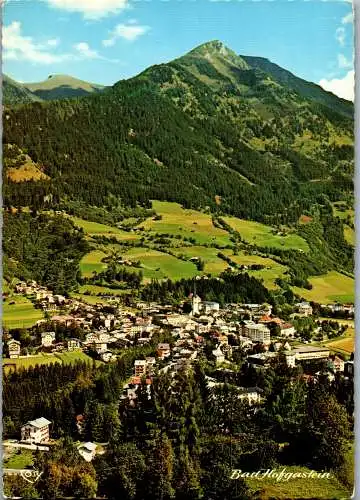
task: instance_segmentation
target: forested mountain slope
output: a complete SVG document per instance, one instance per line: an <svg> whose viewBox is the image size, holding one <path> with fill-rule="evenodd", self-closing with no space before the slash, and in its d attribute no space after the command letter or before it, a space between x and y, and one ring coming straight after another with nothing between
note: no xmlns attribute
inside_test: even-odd
<svg viewBox="0 0 360 500"><path fill-rule="evenodd" d="M295 91L293 85L282 84L272 74L250 64L248 59L239 56L216 40L203 45L172 62L151 67L135 78L117 83L113 87L83 98L34 104L6 110L4 122L4 144L15 144L44 170L50 181L14 183L4 177L4 201L6 206L32 205L41 208L48 202L54 205L63 198L77 199L96 206L110 206L117 197L124 205L147 204L152 199L176 201L188 207L212 209L246 218L270 221L284 218L287 222L296 221L302 213L325 195L331 200L342 200L352 192L353 158L353 119L343 114L344 102L334 96L331 107L320 103L321 99L307 98L300 87ZM320 96L329 94L317 88Z"/></svg>
<svg viewBox="0 0 360 500"><path fill-rule="evenodd" d="M21 84L15 81L6 75L3 75L2 80L2 101L4 105L13 105L33 102L42 100Z"/></svg>

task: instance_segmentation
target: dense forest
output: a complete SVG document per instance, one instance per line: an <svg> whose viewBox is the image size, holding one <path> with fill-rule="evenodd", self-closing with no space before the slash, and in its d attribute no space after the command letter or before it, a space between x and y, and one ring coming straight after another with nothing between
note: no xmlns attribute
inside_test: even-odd
<svg viewBox="0 0 360 500"><path fill-rule="evenodd" d="M266 372L250 368L242 361L241 350L237 358L238 370L230 374L215 372L205 355L190 372L181 370L173 377L166 374L158 375L150 388L150 399L145 381L138 387L136 405L121 399L122 386L131 372L134 359L150 354L154 346L125 352L116 364L99 369L87 364L42 366L4 376L4 437L16 437L20 424L40 414L53 421L52 436L61 438L58 444L47 454L38 453L35 458L35 466L43 472L40 481L31 487L23 481L5 480L5 491L14 495L28 493L27 498L36 498L53 499L62 497L93 498L96 494L110 498L162 500L169 499L238 499L257 498L248 490L244 480L230 480L232 468L251 471L287 465L306 465L318 471L330 470L346 484L351 474L347 466L348 442L352 432L353 401L347 382L340 378L331 383L324 376L315 384L304 382L301 368L288 369L280 357ZM107 444L105 454L96 458L91 464L84 463L78 454L74 442L79 437L74 418L80 413L85 417L85 438ZM261 388L266 401L260 408L250 407L236 397L237 386L252 385ZM210 374L224 384L209 390L206 378Z"/></svg>
<svg viewBox="0 0 360 500"><path fill-rule="evenodd" d="M84 237L83 232L74 226L71 221L61 216L50 217L44 213L39 215L19 212L15 214L4 212L3 220L4 224L3 232L4 272L4 277L9 283L13 278L25 280L34 280L59 294L67 294L72 290L77 288L80 276L79 263L83 255L89 250L89 246Z"/></svg>
<svg viewBox="0 0 360 500"><path fill-rule="evenodd" d="M339 105L331 108L292 89L277 83L274 76L248 63L228 49L224 52L216 43L209 43L170 63L152 67L133 79L119 82L112 87L89 97L31 104L5 109L3 143L14 144L42 168L50 180L38 182L32 181L13 183L4 175L4 202L6 206L28 205L38 209L48 204L57 205L64 199L78 200L99 207L109 204L110 199L121 200L124 205L148 204L150 199L171 200L196 208L209 206L214 210L256 220L265 220L266 216L287 212L293 222L325 193L331 201L342 199L352 190L353 121L343 110L351 111L351 106L338 99ZM307 146L305 150L301 145L305 137Z"/></svg>

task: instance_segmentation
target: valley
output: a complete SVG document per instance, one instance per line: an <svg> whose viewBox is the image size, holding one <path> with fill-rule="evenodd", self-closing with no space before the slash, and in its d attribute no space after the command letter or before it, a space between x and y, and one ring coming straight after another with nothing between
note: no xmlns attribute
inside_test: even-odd
<svg viewBox="0 0 360 500"><path fill-rule="evenodd" d="M73 498L136 499L222 499L346 497L352 489L353 388L355 336L354 321L354 159L353 104L263 58L238 54L217 39L202 44L168 63L155 64L133 77L106 87L59 74L38 83L23 84L4 77L3 232L4 445L7 453L6 489L15 496ZM235 467L253 471L284 467L294 475L331 470L332 479L312 483L299 477L282 483L269 477L260 483L249 476L236 482L230 477ZM45 470L38 484L30 487L20 480L21 467ZM28 443L46 445L35 452L21 449ZM90 59L103 59L82 42ZM103 46L112 46L113 40L103 40Z"/></svg>

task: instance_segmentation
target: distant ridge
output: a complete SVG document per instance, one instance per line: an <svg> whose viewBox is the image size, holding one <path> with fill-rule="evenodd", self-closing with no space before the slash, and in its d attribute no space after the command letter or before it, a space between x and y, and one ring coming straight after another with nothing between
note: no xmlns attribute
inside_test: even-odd
<svg viewBox="0 0 360 500"><path fill-rule="evenodd" d="M47 79L41 82L29 83L22 84L33 93L44 100L50 100L83 96L100 91L105 87L101 85L87 82L68 75L59 74L49 75Z"/></svg>
<svg viewBox="0 0 360 500"><path fill-rule="evenodd" d="M289 71L284 69L276 64L265 58L249 56L241 56L251 67L259 69L269 74L276 81L282 85L287 87L297 92L304 97L318 102L326 106L331 107L335 106L337 110L349 116L353 116L353 104L349 101L342 99L330 92L326 91L320 86L312 82L306 81L296 76Z"/></svg>
<svg viewBox="0 0 360 500"><path fill-rule="evenodd" d="M24 104L37 101L52 100L85 96L102 90L107 87L101 85L87 82L68 75L56 74L50 76L42 82L28 83L21 83L17 82L6 75L3 75L3 104L8 105Z"/></svg>

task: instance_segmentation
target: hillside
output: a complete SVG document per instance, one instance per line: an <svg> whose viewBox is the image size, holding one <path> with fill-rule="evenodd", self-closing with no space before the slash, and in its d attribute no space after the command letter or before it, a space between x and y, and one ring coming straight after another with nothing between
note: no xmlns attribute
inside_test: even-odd
<svg viewBox="0 0 360 500"><path fill-rule="evenodd" d="M297 77L290 72L273 63L266 58L247 56L241 56L247 63L251 67L260 69L270 75L274 81L278 82L279 84L295 91L302 96L329 107L333 107L339 112L351 118L353 117L353 106L351 102L341 99L330 92L325 91L320 86Z"/></svg>
<svg viewBox="0 0 360 500"><path fill-rule="evenodd" d="M13 105L25 103L29 103L42 100L21 84L13 80L9 77L3 74L2 83L2 91L3 89L2 100L3 104L8 105Z"/></svg>
<svg viewBox="0 0 360 500"><path fill-rule="evenodd" d="M51 75L44 81L36 83L22 83L17 82L6 75L3 75L3 103L9 106L19 104L25 104L33 102L80 97L104 90L104 86L83 81L68 75Z"/></svg>
<svg viewBox="0 0 360 500"><path fill-rule="evenodd" d="M329 108L304 97L273 80L271 76L259 69L250 68L245 60L218 42L211 42L172 62L152 67L133 79L119 82L106 92L96 93L84 99L33 105L7 111L4 129L4 143L14 143L29 154L33 161L46 165L45 174L55 181L46 185L55 200L66 196L99 206L108 204L110 198L120 198L124 204L147 203L152 199L176 201L193 208L209 207L242 217L261 220L285 217L294 221L324 195L336 202L352 191L353 159L353 120L341 114L335 105ZM16 205L32 196L30 182L25 192L23 186L5 185L5 203ZM342 101L337 100L341 109Z"/></svg>
<svg viewBox="0 0 360 500"><path fill-rule="evenodd" d="M80 80L71 76L58 74L60 75L51 75L44 81L36 83L25 83L24 86L37 96L43 100L50 100L68 98L79 97L91 94L92 93L101 91L104 87L101 85L95 84Z"/></svg>

